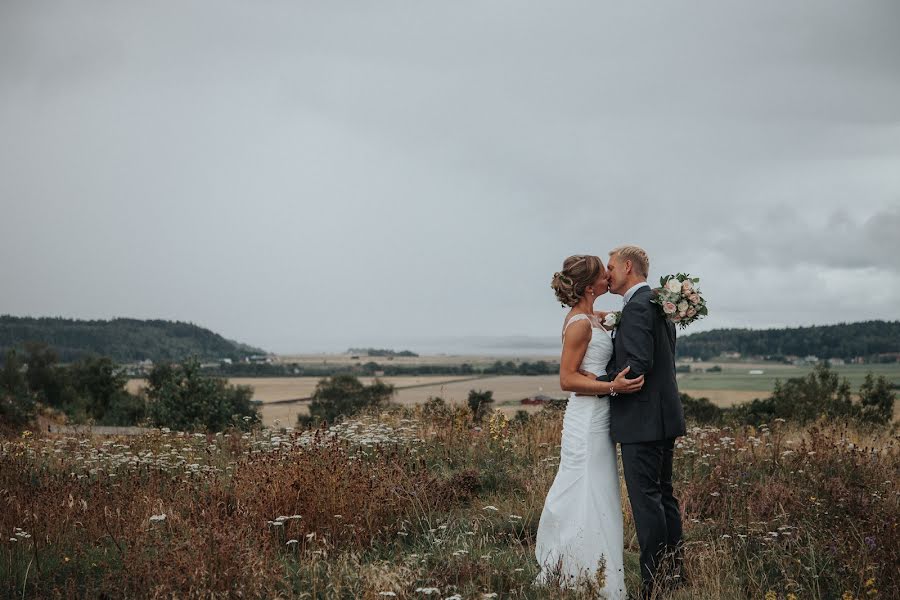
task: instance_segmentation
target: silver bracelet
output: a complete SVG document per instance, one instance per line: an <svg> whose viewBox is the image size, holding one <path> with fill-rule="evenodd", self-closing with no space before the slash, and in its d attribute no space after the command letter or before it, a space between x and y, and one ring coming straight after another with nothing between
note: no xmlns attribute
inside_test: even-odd
<svg viewBox="0 0 900 600"><path fill-rule="evenodd" d="M611 396L615 396L619 395L615 392L613 383L611 385L610 390L608 395Z"/></svg>

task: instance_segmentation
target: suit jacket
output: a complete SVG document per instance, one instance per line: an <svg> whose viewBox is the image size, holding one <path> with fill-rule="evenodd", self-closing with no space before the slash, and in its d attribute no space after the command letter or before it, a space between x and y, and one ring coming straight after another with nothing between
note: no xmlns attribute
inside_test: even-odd
<svg viewBox="0 0 900 600"><path fill-rule="evenodd" d="M647 286L637 290L623 309L621 319L614 340L614 351L602 380L611 381L628 365L631 369L625 378L632 379L644 374L644 386L635 394L620 394L610 398L610 429L613 440L619 443L653 442L685 435L685 420L675 375L675 353L676 337L674 324L664 318L658 305L651 303L651 290Z"/></svg>

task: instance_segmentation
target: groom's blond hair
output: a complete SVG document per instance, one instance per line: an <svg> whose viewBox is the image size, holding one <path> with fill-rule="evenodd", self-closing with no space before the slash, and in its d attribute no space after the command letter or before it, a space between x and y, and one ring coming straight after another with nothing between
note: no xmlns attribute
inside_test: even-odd
<svg viewBox="0 0 900 600"><path fill-rule="evenodd" d="M645 278L649 276L649 258L646 252L640 247L633 245L623 245L614 249L609 252L609 256L615 256L623 260L631 260L634 268L636 272Z"/></svg>

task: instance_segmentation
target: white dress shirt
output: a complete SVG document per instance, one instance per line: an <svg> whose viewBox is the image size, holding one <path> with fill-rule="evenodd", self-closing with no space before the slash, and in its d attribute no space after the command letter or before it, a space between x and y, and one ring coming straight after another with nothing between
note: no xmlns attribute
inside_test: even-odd
<svg viewBox="0 0 900 600"><path fill-rule="evenodd" d="M639 289L643 287L650 287L648 283L645 281L637 284L632 287L624 294L623 299L623 306L628 303L633 296L635 292Z"/></svg>

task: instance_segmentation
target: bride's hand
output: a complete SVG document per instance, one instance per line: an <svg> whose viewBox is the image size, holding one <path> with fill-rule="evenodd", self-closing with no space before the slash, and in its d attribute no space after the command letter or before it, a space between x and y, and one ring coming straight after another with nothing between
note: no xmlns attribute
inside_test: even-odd
<svg viewBox="0 0 900 600"><path fill-rule="evenodd" d="M642 375L633 379L626 379L626 375L630 370L630 366L626 366L616 377L613 382L613 388L617 394L629 394L637 392L642 388L644 381L644 376Z"/></svg>

